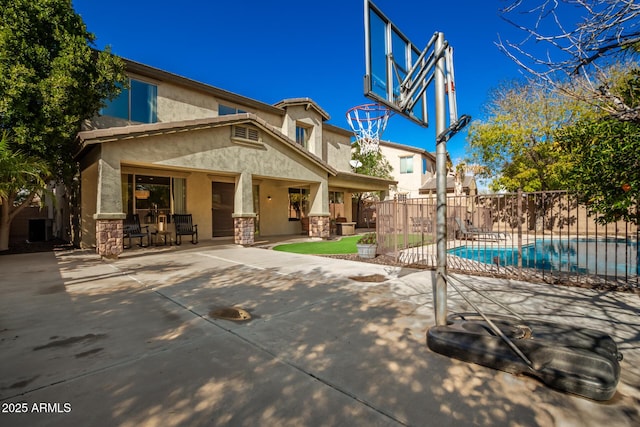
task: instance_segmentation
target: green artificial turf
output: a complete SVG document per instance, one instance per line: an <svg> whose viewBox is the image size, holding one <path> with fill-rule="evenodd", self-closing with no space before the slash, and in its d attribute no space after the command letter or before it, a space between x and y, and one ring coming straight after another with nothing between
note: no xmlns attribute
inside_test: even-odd
<svg viewBox="0 0 640 427"><path fill-rule="evenodd" d="M273 250L303 254L321 254L325 255L348 254L357 253L357 249L356 244L361 236L352 236L348 237L345 237L339 240L331 241L325 241L309 242L285 244L279 245L274 247Z"/></svg>

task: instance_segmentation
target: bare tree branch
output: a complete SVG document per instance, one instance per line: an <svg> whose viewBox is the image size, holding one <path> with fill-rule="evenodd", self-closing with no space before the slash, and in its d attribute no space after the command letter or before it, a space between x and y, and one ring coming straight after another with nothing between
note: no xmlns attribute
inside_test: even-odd
<svg viewBox="0 0 640 427"><path fill-rule="evenodd" d="M531 1L515 0L501 10L501 16L508 23L521 31L522 39L518 41L505 40L499 36L496 46L526 72L571 96L582 98L620 119L640 122L640 111L625 104L621 98L616 96L602 84L603 71L617 61L632 59L640 52L640 5L637 0L540 0L531 8ZM576 81L573 87L567 86L566 81Z"/></svg>

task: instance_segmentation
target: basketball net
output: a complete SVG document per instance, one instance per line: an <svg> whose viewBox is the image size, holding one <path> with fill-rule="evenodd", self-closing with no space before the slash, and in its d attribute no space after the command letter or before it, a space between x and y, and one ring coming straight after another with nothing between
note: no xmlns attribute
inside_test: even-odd
<svg viewBox="0 0 640 427"><path fill-rule="evenodd" d="M366 104L354 107L348 110L346 116L348 122L356 137L356 143L359 145L361 154L366 155L378 152L380 138L386 127L390 115L390 110L385 106L378 104Z"/></svg>

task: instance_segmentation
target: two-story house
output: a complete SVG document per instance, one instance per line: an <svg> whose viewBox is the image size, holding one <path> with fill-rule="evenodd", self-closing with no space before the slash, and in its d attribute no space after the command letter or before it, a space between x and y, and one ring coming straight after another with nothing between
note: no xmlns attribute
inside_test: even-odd
<svg viewBox="0 0 640 427"><path fill-rule="evenodd" d="M390 197L401 195L408 198L424 197L428 195L436 195L436 158L434 153L418 148L388 141L380 141L379 145L381 153L393 168L392 175L397 182L397 186L391 190ZM454 176L447 176L447 193L452 195L469 194L473 195L478 193L474 176L469 174L458 184L461 188L456 188L456 182Z"/></svg>
<svg viewBox="0 0 640 427"><path fill-rule="evenodd" d="M420 197L420 189L429 179L435 176L436 160L435 155L423 149L387 141L380 141L379 145L381 153L393 168L391 173L393 177L397 182L396 187L392 189L390 196L400 195L404 195L409 198L415 198Z"/></svg>
<svg viewBox="0 0 640 427"><path fill-rule="evenodd" d="M329 237L331 217L352 218L351 193L366 191L387 191L394 181L353 173L349 164L351 157L351 132L327 123L330 115L309 98L287 99L271 105L132 61L125 61L131 84L77 135L79 149L76 156L81 172L81 230L83 247L95 246L100 254L107 257L116 256L123 251L123 219L136 213L143 224L155 225L161 215L169 219L173 213L191 213L202 240L232 235L236 244L253 245L257 234L264 236L300 234L304 223L309 236L324 238Z"/></svg>

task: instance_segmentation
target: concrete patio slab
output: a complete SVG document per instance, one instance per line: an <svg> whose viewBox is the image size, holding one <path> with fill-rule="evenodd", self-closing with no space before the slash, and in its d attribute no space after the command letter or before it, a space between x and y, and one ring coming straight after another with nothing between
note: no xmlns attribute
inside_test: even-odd
<svg viewBox="0 0 640 427"><path fill-rule="evenodd" d="M525 316L595 328L611 334L624 356L619 388L611 402L596 402L552 390L532 378L515 376L433 354L425 344L425 333L433 323L432 272L227 245L178 247L128 252L117 261L105 262L92 253L82 251L0 256L0 404L0 425L165 425L413 425L598 426L602 425L631 426L640 424L640 325L638 295L460 276ZM234 322L210 317L210 311L225 306L245 307L253 317L249 322ZM468 311L465 301L449 289L449 310ZM352 277L373 274L383 275L387 280L380 283L356 281ZM480 304L489 311L502 311L489 302ZM11 413L26 406L27 413Z"/></svg>

